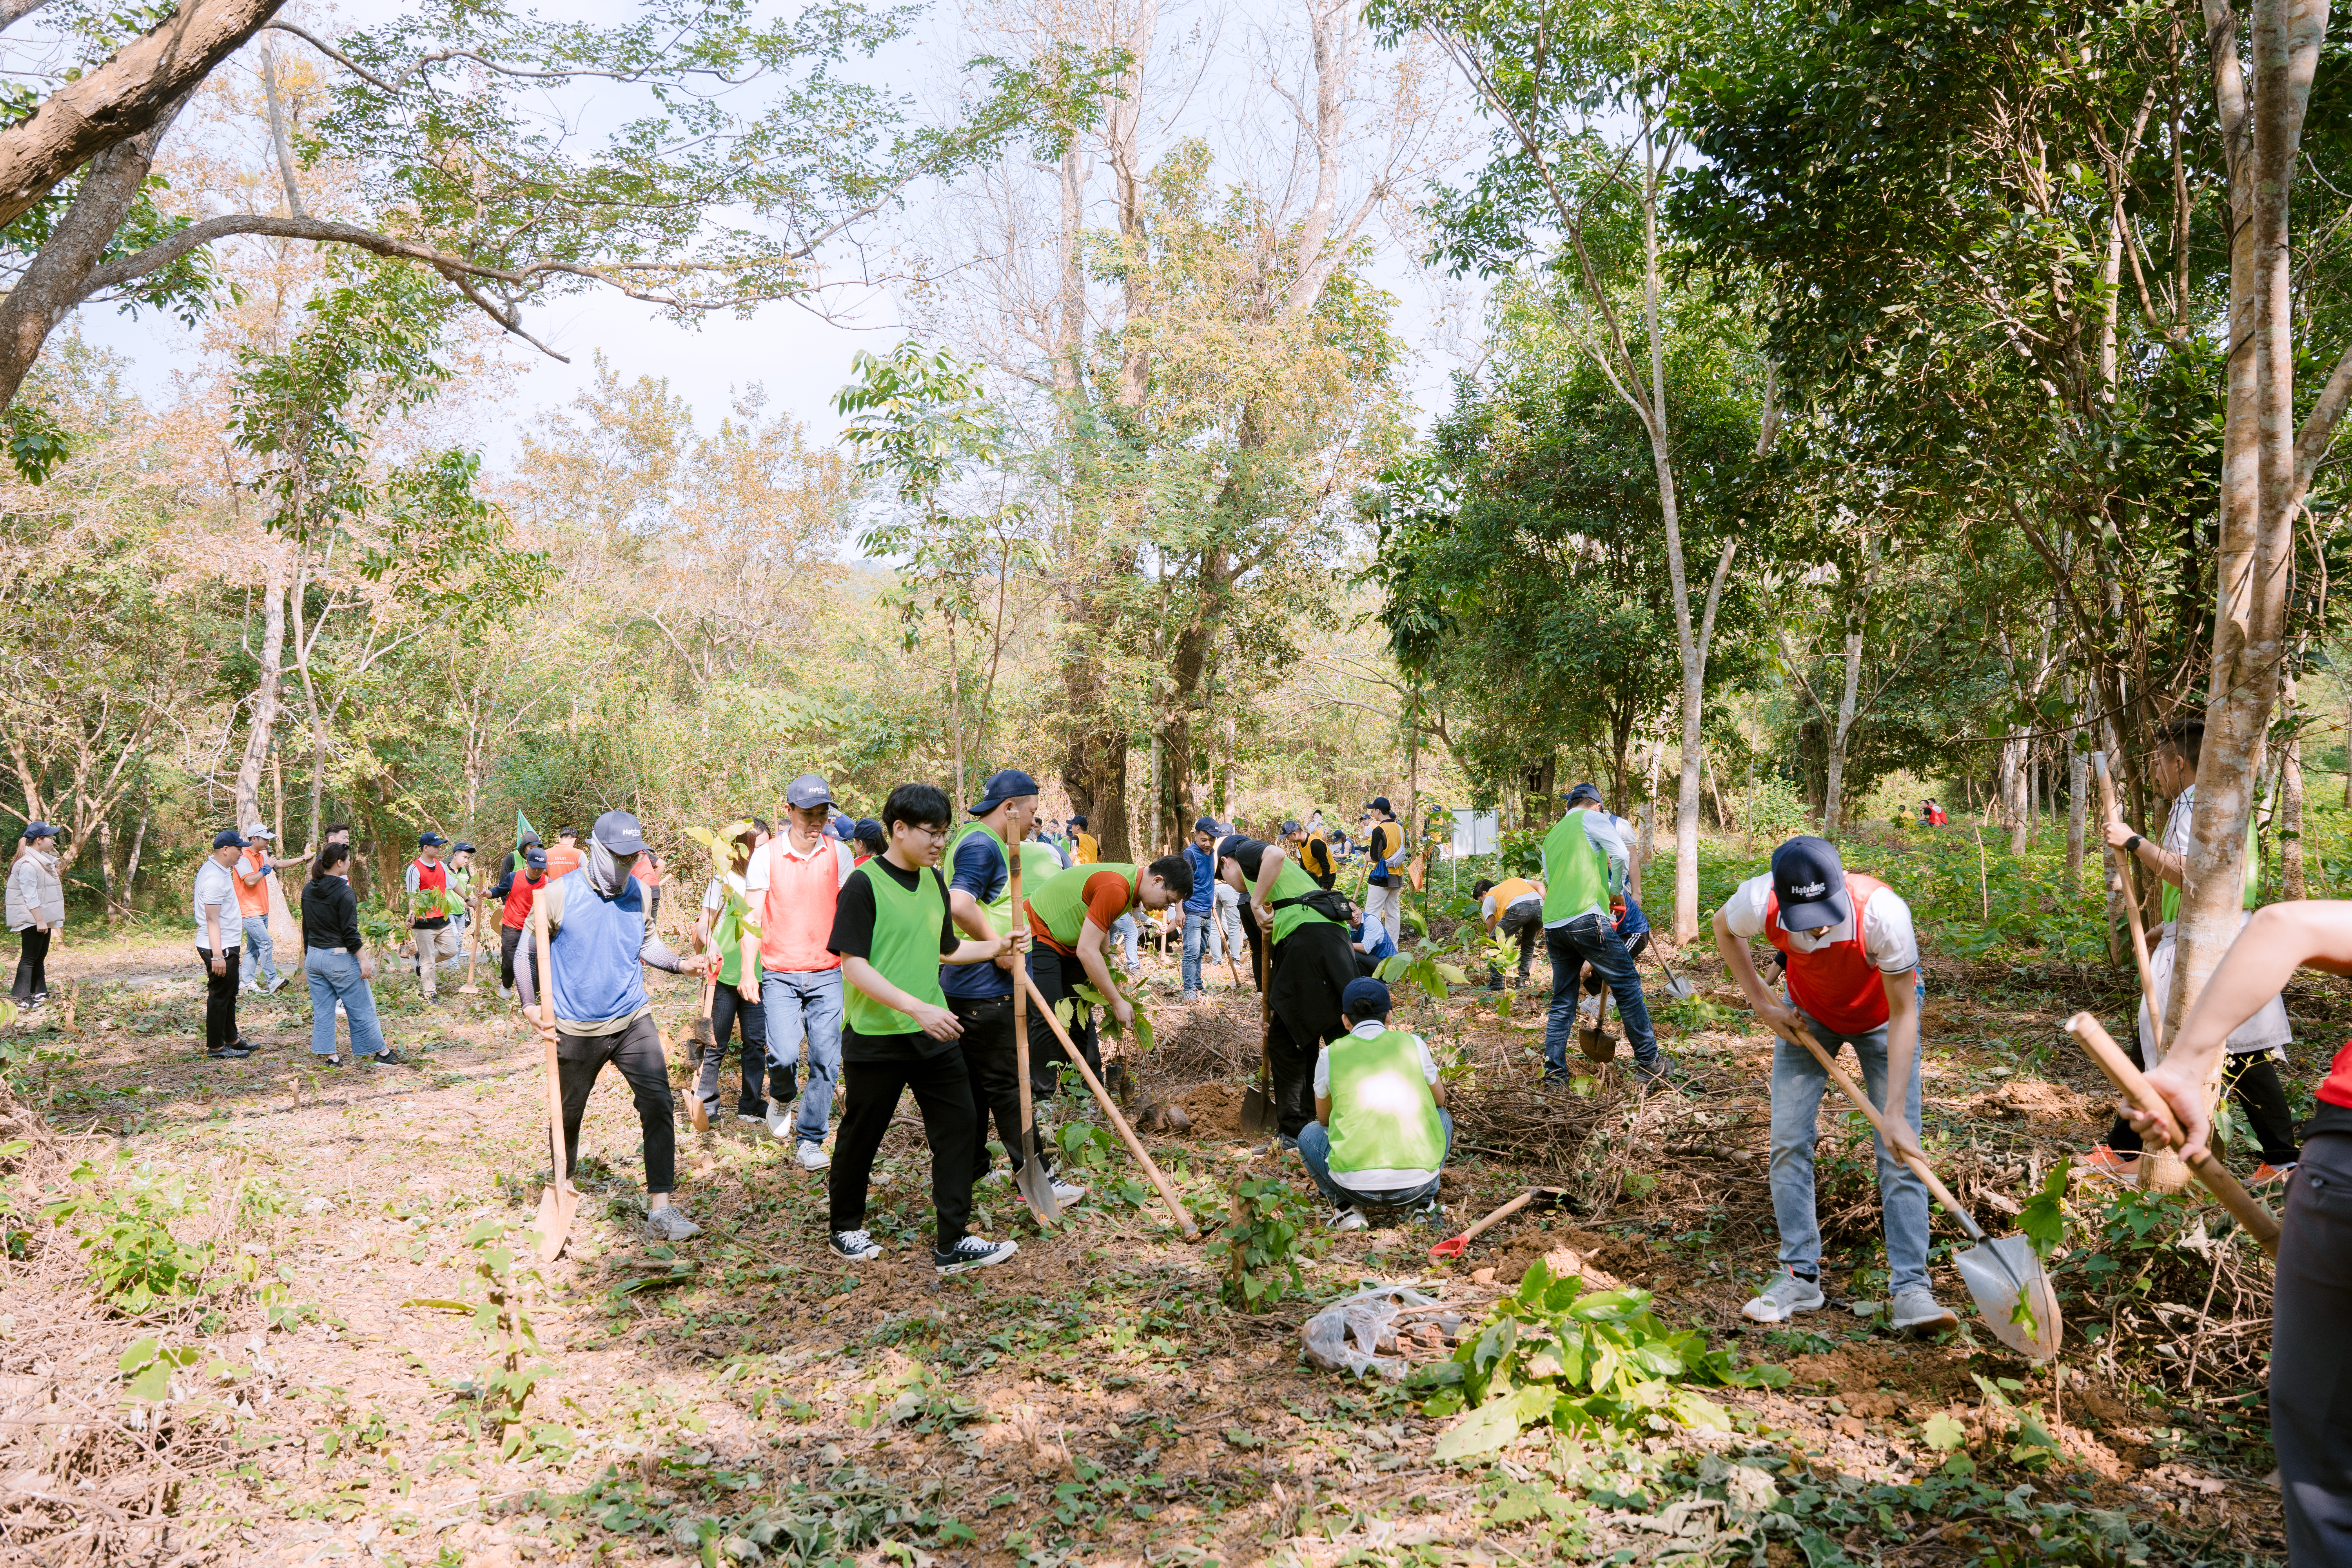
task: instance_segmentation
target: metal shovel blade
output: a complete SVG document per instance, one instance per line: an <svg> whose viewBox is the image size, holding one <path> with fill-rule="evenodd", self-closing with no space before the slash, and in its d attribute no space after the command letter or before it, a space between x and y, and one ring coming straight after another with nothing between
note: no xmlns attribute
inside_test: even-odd
<svg viewBox="0 0 2352 1568"><path fill-rule="evenodd" d="M1242 1132L1253 1137L1272 1131L1277 1123L1270 1097L1260 1084L1253 1083L1244 1092L1239 1118Z"/></svg>
<svg viewBox="0 0 2352 1568"><path fill-rule="evenodd" d="M1036 1157L1034 1146L1024 1150L1024 1157L1016 1175L1017 1189L1034 1215L1042 1224L1058 1219L1058 1205L1053 1188L1051 1176L1043 1161Z"/></svg>
<svg viewBox="0 0 2352 1568"><path fill-rule="evenodd" d="M1614 1059L1620 1037L1598 1028L1580 1028L1578 1032L1579 1046L1582 1055L1589 1060L1595 1063L1605 1063Z"/></svg>
<svg viewBox="0 0 2352 1568"><path fill-rule="evenodd" d="M2063 1332L2063 1321L2055 1293L2040 1259L2025 1237L2014 1235L1987 1240L1958 1253L1954 1260L1985 1321L2000 1340L2035 1363L2055 1355ZM2018 1310L2021 1299L2030 1310L2030 1316Z"/></svg>

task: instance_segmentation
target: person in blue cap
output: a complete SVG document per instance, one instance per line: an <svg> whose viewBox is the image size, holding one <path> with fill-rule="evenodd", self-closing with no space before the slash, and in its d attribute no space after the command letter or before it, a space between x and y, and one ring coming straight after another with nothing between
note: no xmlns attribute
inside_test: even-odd
<svg viewBox="0 0 2352 1568"><path fill-rule="evenodd" d="M1768 874L1743 881L1712 920L1717 950L1761 1021L1778 1036L1772 1065L1769 1184L1779 1237L1781 1271L1741 1310L1752 1321L1775 1324L1825 1304L1818 1276L1822 1248L1815 1201L1813 1151L1828 1075L1812 1053L1795 1042L1806 1030L1832 1060L1851 1045L1870 1097L1906 1151L1916 1157L1921 1118L1918 951L1910 911L1899 895L1875 878L1845 870L1836 847L1820 837L1801 835L1775 849ZM1916 1173L1881 1139L1875 1159L1892 1294L1891 1323L1900 1331L1957 1327L1956 1315L1935 1300L1927 1279L1929 1195ZM1787 957L1787 1000L1772 995L1757 972L1748 942L1759 935Z"/></svg>
<svg viewBox="0 0 2352 1568"><path fill-rule="evenodd" d="M1347 1031L1319 1051L1311 1081L1317 1119L1301 1129L1297 1141L1301 1161L1334 1210L1329 1225L1339 1231L1365 1228L1368 1209L1411 1208L1418 1220L1433 1221L1443 1213L1436 1197L1454 1129L1437 1065L1425 1042L1417 1035L1389 1027L1391 994L1379 979L1360 976L1345 986L1340 1005Z"/></svg>
<svg viewBox="0 0 2352 1568"><path fill-rule="evenodd" d="M654 933L645 916L644 885L630 873L646 847L638 819L625 811L609 811L596 819L583 864L536 891L534 914L543 910L551 932L551 975L537 974L536 941L519 943L515 982L525 1016L557 1050L567 1176L576 1163L581 1122L590 1092L606 1062L615 1067L629 1086L640 1118L648 1206L646 1231L656 1239L671 1243L692 1237L700 1229L676 1206L675 1110L667 1068L641 973L645 965L673 973L708 973L717 966L717 955L689 964Z"/></svg>
<svg viewBox="0 0 2352 1568"><path fill-rule="evenodd" d="M1017 845L1022 859L1024 900L1061 870L1057 856L1029 837L1038 806L1039 785L1024 770L1008 769L992 774L948 845L950 915L965 936L988 942L1013 930L1008 847ZM976 1144L975 1183L991 1173L985 1124L992 1115L1010 1164L1018 1174L1022 1142L1018 1058L1013 1024L1013 963L1023 961L1008 952L987 963L941 964L940 984L950 1008L962 1026L961 1045L982 1125ZM1039 1159L1045 1160L1056 1203L1066 1207L1084 1199L1087 1187L1054 1174L1041 1137Z"/></svg>
<svg viewBox="0 0 2352 1568"><path fill-rule="evenodd" d="M225 829L216 834L210 855L197 865L193 888L193 911L198 957L206 975L206 1051L213 1059L236 1059L250 1054L250 1048L241 1040L236 1016L241 953L241 928L232 865L240 858L247 841L236 829ZM230 941L226 932L237 932L238 941Z"/></svg>
<svg viewBox="0 0 2352 1568"><path fill-rule="evenodd" d="M826 1169L832 1157L824 1146L842 1068L845 1001L840 961L825 945L836 918L838 898L858 861L851 847L831 832L836 811L828 780L812 772L793 778L786 788L785 827L752 857L745 872L746 892L761 924L760 985L770 1071L766 1122L772 1137L793 1142L795 1162L811 1172ZM795 1111L791 1094L805 1046L806 1071Z"/></svg>

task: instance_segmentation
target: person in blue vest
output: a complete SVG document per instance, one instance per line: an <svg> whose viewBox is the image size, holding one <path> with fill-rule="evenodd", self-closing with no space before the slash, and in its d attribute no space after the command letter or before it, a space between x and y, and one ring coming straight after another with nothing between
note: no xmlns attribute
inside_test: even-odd
<svg viewBox="0 0 2352 1568"><path fill-rule="evenodd" d="M1192 888L1182 907L1181 987L1179 1001L1197 1001L1205 995L1202 963L1210 947L1217 883L1213 847L1223 835L1219 824L1211 816L1197 818L1192 838L1185 849L1185 858L1192 874Z"/></svg>
<svg viewBox="0 0 2352 1568"><path fill-rule="evenodd" d="M1618 931L1612 906L1626 897L1630 857L1614 820L1604 809L1596 785L1582 782L1566 794L1567 812L1544 840L1542 872L1545 938L1553 973L1553 989L1545 1040L1545 1082L1568 1082L1567 1047L1577 1019L1579 978L1588 963L1610 988L1633 1049L1634 1078L1644 1085L1664 1081L1675 1065L1657 1046L1635 960Z"/></svg>
<svg viewBox="0 0 2352 1568"><path fill-rule="evenodd" d="M1310 1175L1334 1209L1330 1227L1343 1232L1368 1226L1367 1208L1411 1208L1419 1221L1433 1221L1443 1214L1436 1198L1454 1129L1437 1065L1422 1037L1387 1026L1391 996L1382 981L1364 976L1348 984L1340 1003L1346 1031L1318 1052L1312 1082L1316 1118L1297 1134L1297 1150Z"/></svg>
<svg viewBox="0 0 2352 1568"><path fill-rule="evenodd" d="M534 893L534 910L544 909L551 932L549 1005L540 1005L535 935L519 943L516 981L525 1016L556 1047L562 1109L567 1177L576 1162L581 1121L590 1092L606 1062L616 1068L632 1091L641 1123L648 1208L646 1230L656 1239L677 1243L698 1234L699 1228L676 1206L675 1109L666 1061L642 976L643 965L675 973L707 973L718 964L717 953L689 963L656 937L646 917L643 884L630 874L646 847L638 818L625 811L610 811L596 819L583 864Z"/></svg>

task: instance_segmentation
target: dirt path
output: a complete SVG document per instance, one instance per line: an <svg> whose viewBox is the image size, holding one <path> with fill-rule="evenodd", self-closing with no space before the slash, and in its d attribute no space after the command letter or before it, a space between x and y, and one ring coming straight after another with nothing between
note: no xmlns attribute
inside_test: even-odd
<svg viewBox="0 0 2352 1568"><path fill-rule="evenodd" d="M1432 1267L1420 1228L1346 1234L1304 1266L1308 1293L1259 1317L1223 1310L1210 1260L1180 1242L1120 1160L1095 1153L1097 1198L1041 1237L999 1173L981 1191L976 1229L1022 1240L1013 1263L945 1282L927 1267L928 1158L904 1117L879 1165L873 1225L887 1258L852 1268L823 1251L824 1185L762 1135L681 1133L682 1201L706 1234L673 1250L644 1240L636 1117L616 1079L600 1082L583 1130L583 1209L567 1257L518 1290L536 1341L512 1364L548 1368L502 1447L479 1388L507 1367L467 1309L491 1296L484 1232L526 1222L546 1164L538 1061L494 994L423 1005L410 978L378 983L388 1037L413 1066L327 1069L309 1063L307 994L244 999L250 1059L205 1060L194 955L152 940L67 949L51 967L62 1000L9 1039L16 1090L62 1138L56 1160L19 1159L63 1193L78 1160L103 1167L110 1192L142 1193L184 1245L211 1244L214 1292L138 1322L96 1312L73 1250L12 1240L0 1310L9 1475L0 1478L0 1542L31 1561L476 1563L556 1561L1235 1562L1654 1560L1680 1539L1656 1530L1665 1498L1706 1492L1706 1464L1770 1454L1784 1491L1914 1486L1945 1462L1921 1434L1936 1415L1984 1426L1979 1373L2048 1400L2064 1489L2168 1542L2224 1542L2255 1562L2275 1550L2276 1497L2083 1354L2062 1390L1978 1333L1911 1343L1838 1309L1788 1331L1745 1333L1737 1309L1770 1265L1762 1036L1693 1027L1673 1040L1709 1092L1612 1108L1573 1160L1587 1213L1507 1222L1454 1267ZM1299 1356L1298 1326L1311 1305L1370 1279L1422 1280L1473 1324L1532 1261L1544 1258L1658 1293L1660 1312L1792 1371L1786 1390L1730 1393L1735 1431L1658 1436L1609 1463L1651 1467L1647 1493L1593 1489L1575 1445L1531 1436L1490 1466L1434 1465L1433 1422L1395 1386L1314 1371ZM2095 1083L2055 1048L2066 998L1952 970L1927 1016L1930 1128L1969 1201L2028 1188L2065 1146L2087 1147L2105 1122ZM1159 1005L1160 1050L1134 1066L1139 1101L1187 1105L1193 1131L1150 1140L1204 1223L1244 1171L1296 1173L1223 1135L1254 1046L1255 1000L1219 993L1193 1010ZM1541 1025L1475 994L1410 1012L1442 1053L1479 1064L1475 1085L1517 1083ZM1831 1245L1876 1233L1866 1154L1842 1118L1822 1147L1822 1213ZM1463 1155L1447 1177L1448 1219L1465 1223L1546 1168L1539 1148ZM121 1356L143 1338L194 1352L161 1407L124 1400ZM1866 1261L1826 1276L1839 1308L1884 1288ZM686 984L652 976L658 1016L674 1028L695 1002ZM1841 1538L1864 1556L1929 1528L1871 1525ZM1953 1542L2002 1539L1997 1521L1935 1526ZM1892 1561L1969 1561L1906 1545ZM2341 1006L2333 989L2305 999L2298 1014ZM1939 1266L1943 1299L1967 1297Z"/></svg>

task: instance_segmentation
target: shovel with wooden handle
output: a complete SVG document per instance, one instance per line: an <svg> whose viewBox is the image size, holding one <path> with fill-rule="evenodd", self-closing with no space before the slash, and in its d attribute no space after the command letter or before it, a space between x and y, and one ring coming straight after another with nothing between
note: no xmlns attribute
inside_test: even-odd
<svg viewBox="0 0 2352 1568"><path fill-rule="evenodd" d="M1587 1059L1595 1063L1605 1063L1613 1059L1617 1052L1618 1037L1606 1032L1606 1015L1611 994L1605 985L1599 994L1595 1026L1591 1028L1579 1028L1579 1043L1580 1051Z"/></svg>
<svg viewBox="0 0 2352 1568"><path fill-rule="evenodd" d="M1462 1257L1471 1241L1514 1214L1531 1206L1539 1209L1560 1206L1566 1200L1564 1189L1538 1187L1531 1189L1509 1200L1454 1236L1439 1242L1430 1248L1429 1255L1433 1261Z"/></svg>
<svg viewBox="0 0 2352 1568"><path fill-rule="evenodd" d="M578 1206L578 1194L569 1176L562 1112L562 1100L556 1040L551 1027L543 1033L545 1081L549 1121L551 1178L541 1195L534 1224L540 1238L538 1255L541 1263L551 1263L561 1255ZM532 916L541 1016L551 1025L554 1017L552 999L551 944L544 904L534 901Z"/></svg>
<svg viewBox="0 0 2352 1568"><path fill-rule="evenodd" d="M1954 1256L1954 1261L1988 1325L2000 1339L2032 1361L2041 1362L2056 1354L2063 1329L2058 1300L2039 1256L2022 1234L1990 1239L1969 1214L1921 1158L1903 1150L1897 1156L1917 1175L1932 1195L1961 1226L1975 1246ZM1780 1037L1809 1050L1833 1083L1861 1111L1886 1149L1895 1150L1885 1119L1864 1093L1802 1027L1792 1037L1775 1028Z"/></svg>
<svg viewBox="0 0 2352 1568"><path fill-rule="evenodd" d="M690 1124L697 1133L707 1133L710 1127L709 1109L702 1100L699 1087L702 1065L708 1053L718 1053L715 1020L715 1000L719 972L715 966L707 977L700 1015L688 1028L688 1038L693 1047L689 1060L686 1092ZM723 1071L723 1060L714 1065L714 1071Z"/></svg>
<svg viewBox="0 0 2352 1568"><path fill-rule="evenodd" d="M2074 1036L2116 1089L2140 1110L2158 1121L2177 1145L2182 1130L2170 1108L2095 1017L2084 1011L2069 1019L2065 1027ZM2265 1205L2246 1190L2209 1149L2189 1163L2189 1170L2274 1259L2278 1254L2280 1222Z"/></svg>
<svg viewBox="0 0 2352 1568"><path fill-rule="evenodd" d="M1252 1138L1276 1131L1279 1120L1271 1097L1270 997L1269 972L1272 931L1262 930L1258 953L1262 1048L1260 1070L1257 1079L1245 1090L1239 1118L1241 1131Z"/></svg>
<svg viewBox="0 0 2352 1568"><path fill-rule="evenodd" d="M1027 987L1016 981L1013 996L1013 1031L1014 1036L1021 1128L1021 1145L1015 1175L1016 1188L1041 1226L1058 1219L1058 1205L1050 1175L1037 1152L1026 1016ZM1020 844L1011 846L1009 880L1013 931L1017 937L1025 928ZM1026 977L1026 955L1016 949L1013 964L1017 976Z"/></svg>
<svg viewBox="0 0 2352 1568"><path fill-rule="evenodd" d="M2107 848L2114 864L2126 910L2142 995L2150 1018L2150 1042L2153 1056L2161 1059L2163 1016L2154 984L2151 963L2138 899L2135 896L2123 849L2110 844ZM2090 754L2099 785L2105 823L2120 821L2120 815L2105 751L2096 749Z"/></svg>
<svg viewBox="0 0 2352 1568"><path fill-rule="evenodd" d="M1016 969L1017 984L1036 1005L1070 1061L1096 1098L1104 1113L1167 1205L1184 1241L1196 1244L1203 1237L1181 1201L1076 1047L1053 1009L1037 990L1024 965Z"/></svg>

